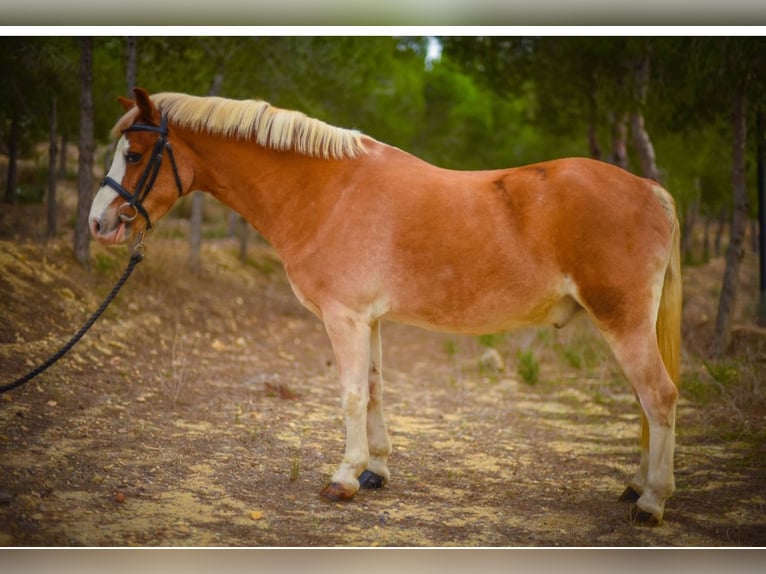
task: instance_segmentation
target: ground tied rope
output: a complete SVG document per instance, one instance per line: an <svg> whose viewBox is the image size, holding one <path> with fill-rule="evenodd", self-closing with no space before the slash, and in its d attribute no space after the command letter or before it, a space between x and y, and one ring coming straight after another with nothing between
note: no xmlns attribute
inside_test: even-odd
<svg viewBox="0 0 766 574"><path fill-rule="evenodd" d="M133 253L126 269L111 291L99 307L89 318L80 329L69 341L43 363L25 375L10 383L0 386L0 394L10 391L26 383L41 374L60 359L79 341L98 319L118 293L133 271L135 267L143 258L143 254L140 249L136 249Z"/></svg>

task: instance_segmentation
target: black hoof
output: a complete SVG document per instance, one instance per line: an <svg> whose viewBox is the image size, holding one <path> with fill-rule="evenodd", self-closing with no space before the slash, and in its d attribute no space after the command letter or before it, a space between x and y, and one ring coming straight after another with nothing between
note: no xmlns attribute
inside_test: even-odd
<svg viewBox="0 0 766 574"><path fill-rule="evenodd" d="M628 485L624 491L619 498L619 502L627 502L634 503L639 499L641 495L632 485Z"/></svg>
<svg viewBox="0 0 766 574"><path fill-rule="evenodd" d="M385 481L384 477L381 476L366 469L358 478L361 488L368 489L381 489L384 485Z"/></svg>
<svg viewBox="0 0 766 574"><path fill-rule="evenodd" d="M630 515L631 521L635 524L642 526L656 527L660 525L661 521L657 519L654 515L649 512L642 510L635 505L631 508Z"/></svg>

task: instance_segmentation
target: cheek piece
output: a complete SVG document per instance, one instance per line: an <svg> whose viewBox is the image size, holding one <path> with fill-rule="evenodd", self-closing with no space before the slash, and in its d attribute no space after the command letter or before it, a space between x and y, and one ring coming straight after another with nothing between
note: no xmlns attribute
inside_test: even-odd
<svg viewBox="0 0 766 574"><path fill-rule="evenodd" d="M147 124L135 124L125 129L123 133L143 131L157 133L158 137L153 147L151 156L142 174L137 183L133 194L125 189L120 182L116 181L107 175L102 182L101 186L108 186L126 200L120 207L120 219L127 223L132 222L139 214L145 219L147 231L153 227L147 211L142 204L151 190L159 173L165 149L169 159L178 192L178 197L182 197L183 191L172 148L168 139L167 118L163 113L159 126Z"/></svg>

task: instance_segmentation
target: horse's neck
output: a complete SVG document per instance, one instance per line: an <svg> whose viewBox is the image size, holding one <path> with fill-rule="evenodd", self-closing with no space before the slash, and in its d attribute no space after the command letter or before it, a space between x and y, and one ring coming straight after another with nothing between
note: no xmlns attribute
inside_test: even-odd
<svg viewBox="0 0 766 574"><path fill-rule="evenodd" d="M327 171L328 163L289 152L278 152L264 148L254 143L211 138L209 142L193 143L200 165L198 170L200 187L240 214L277 249L295 241L296 229L302 229L301 235L307 236L313 227L319 224L323 207L333 202L338 187L331 185L331 180L338 176L342 162L333 162L333 170Z"/></svg>

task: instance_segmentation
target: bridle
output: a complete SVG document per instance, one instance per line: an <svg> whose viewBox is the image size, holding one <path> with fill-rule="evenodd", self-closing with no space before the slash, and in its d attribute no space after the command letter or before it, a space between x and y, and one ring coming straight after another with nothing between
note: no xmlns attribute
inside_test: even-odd
<svg viewBox="0 0 766 574"><path fill-rule="evenodd" d="M153 148L151 156L144 171L136 184L135 191L131 193L123 187L121 183L116 181L107 175L100 185L110 187L126 200L119 208L119 216L121 221L128 223L133 221L139 214L145 219L147 231L153 227L147 211L142 204L151 190L159 173L165 149L169 158L178 192L180 198L183 194L183 189L171 145L168 139L167 116L162 114L159 126L148 124L135 124L125 129L122 133L145 131L159 134Z"/></svg>

